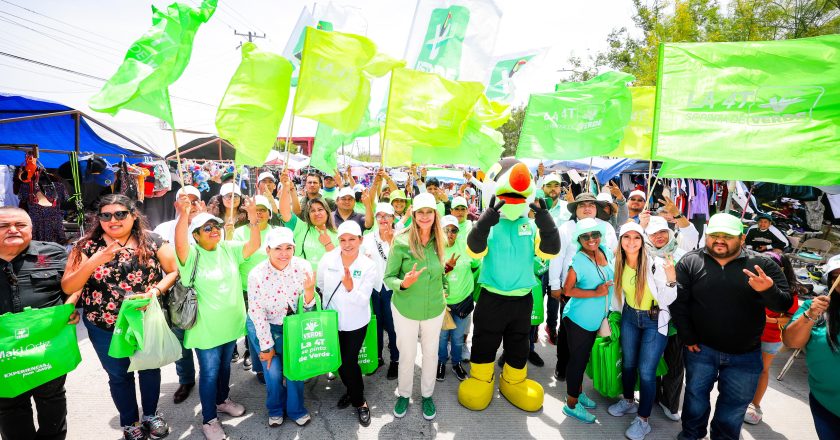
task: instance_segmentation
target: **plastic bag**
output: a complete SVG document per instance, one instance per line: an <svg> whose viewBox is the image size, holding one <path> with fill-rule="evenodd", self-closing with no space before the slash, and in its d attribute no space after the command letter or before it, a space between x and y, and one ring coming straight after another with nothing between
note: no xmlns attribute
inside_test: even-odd
<svg viewBox="0 0 840 440"><path fill-rule="evenodd" d="M131 356L128 371L136 371L161 368L182 358L182 346L167 324L166 319L157 298L153 298L144 313L143 320L143 327L144 339L142 349L137 351Z"/></svg>

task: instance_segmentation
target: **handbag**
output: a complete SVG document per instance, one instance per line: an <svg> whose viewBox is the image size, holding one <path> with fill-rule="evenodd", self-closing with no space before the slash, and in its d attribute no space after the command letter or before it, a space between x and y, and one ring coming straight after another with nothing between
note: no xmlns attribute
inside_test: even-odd
<svg viewBox="0 0 840 440"><path fill-rule="evenodd" d="M190 277L189 286L183 285L180 278L172 287L168 295L168 313L171 324L184 330L191 329L195 324L197 316L197 299L194 285L200 256L200 252L197 252L194 266Z"/></svg>
<svg viewBox="0 0 840 440"><path fill-rule="evenodd" d="M597 337L607 338L612 335L612 331L609 319L609 294L605 299L605 316L603 319L597 332Z"/></svg>
<svg viewBox="0 0 840 440"><path fill-rule="evenodd" d="M367 375L373 373L379 367L377 329L377 319L371 307L371 319L367 326L365 337L358 357L358 361L362 374Z"/></svg>
<svg viewBox="0 0 840 440"><path fill-rule="evenodd" d="M452 317L449 307L446 307L444 313L442 325L442 330L454 330L457 326Z"/></svg>
<svg viewBox="0 0 840 440"><path fill-rule="evenodd" d="M338 313L334 310L322 310L319 296L315 295L315 309L311 311L304 311L303 302L303 294L298 297L298 313L284 318L283 323L283 372L285 377L290 380L300 381L338 370L341 365L341 358L338 334Z"/></svg>
<svg viewBox="0 0 840 440"><path fill-rule="evenodd" d="M475 304L471 295L468 295L465 299L458 303L448 306L450 311L451 315L457 316L462 319L466 318L475 308Z"/></svg>

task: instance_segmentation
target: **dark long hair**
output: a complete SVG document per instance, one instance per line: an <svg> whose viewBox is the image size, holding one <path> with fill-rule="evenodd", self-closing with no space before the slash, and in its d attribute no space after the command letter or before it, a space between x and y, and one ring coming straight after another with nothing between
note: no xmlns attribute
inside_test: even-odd
<svg viewBox="0 0 840 440"><path fill-rule="evenodd" d="M840 342L838 339L838 333L840 333L840 293L838 290L840 286L830 293L830 301L826 313L827 333L826 331L827 342L833 353L838 353L840 350ZM828 287L831 288L833 283L830 281L831 277L829 275L829 283Z"/></svg>
<svg viewBox="0 0 840 440"><path fill-rule="evenodd" d="M79 263L81 256L81 250L85 243L89 241L97 241L104 235L104 231L98 218L98 214L101 207L109 205L119 205L125 207L135 218L131 231L131 235L137 240L138 245L135 251L138 257L140 264L145 265L153 254L151 246L153 242L149 232L149 225L145 216L138 210L136 202L130 198L122 194L109 194L101 197L94 205L95 209L86 214L87 234L77 241L71 253L71 260L75 264Z"/></svg>
<svg viewBox="0 0 840 440"><path fill-rule="evenodd" d="M217 194L211 198L207 206L207 212L217 217L222 218L225 222L229 219L225 214L225 209L221 195ZM248 223L247 214L243 206L242 200L240 197L240 203L236 210L236 216L234 220L235 227L241 226L246 223Z"/></svg>
<svg viewBox="0 0 840 440"><path fill-rule="evenodd" d="M306 205L306 209L303 210L303 219L309 226L313 226L309 213L309 207L314 203L320 204L326 212L327 218L325 225L326 229L334 232L336 229L334 223L332 212L327 204L324 199L318 197L308 201Z"/></svg>

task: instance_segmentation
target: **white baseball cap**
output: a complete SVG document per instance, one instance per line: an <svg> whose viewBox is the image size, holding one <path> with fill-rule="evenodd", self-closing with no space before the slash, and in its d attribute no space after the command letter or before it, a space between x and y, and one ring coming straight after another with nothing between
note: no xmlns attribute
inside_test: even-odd
<svg viewBox="0 0 840 440"><path fill-rule="evenodd" d="M260 173L258 177L257 182L260 182L265 179L270 179L275 182L277 182L277 180L271 172L266 171L261 173Z"/></svg>
<svg viewBox="0 0 840 440"><path fill-rule="evenodd" d="M271 205L269 201L265 196L261 195L257 195L254 197L254 201L257 206L262 206L266 208L270 213L274 213L273 212Z"/></svg>
<svg viewBox="0 0 840 440"><path fill-rule="evenodd" d="M469 207L465 198L460 196L458 196L453 198L451 204L451 208L460 207L458 206Z"/></svg>
<svg viewBox="0 0 840 440"><path fill-rule="evenodd" d="M452 215L447 215L442 218L441 224L442 222L442 228L446 228L448 226L454 226L459 229L459 224L457 218Z"/></svg>
<svg viewBox="0 0 840 440"><path fill-rule="evenodd" d="M381 202L376 204L376 207L374 215L381 213L382 213L393 216L395 213L393 208L392 205L388 203L383 203Z"/></svg>
<svg viewBox="0 0 840 440"><path fill-rule="evenodd" d="M562 178L558 175L555 173L551 173L547 175L546 175L543 181L543 185L546 185L553 182L555 183L562 184Z"/></svg>
<svg viewBox="0 0 840 440"><path fill-rule="evenodd" d="M663 230L670 230L667 221L664 217L658 216L651 216L648 225L645 229L645 234L650 235Z"/></svg>
<svg viewBox="0 0 840 440"><path fill-rule="evenodd" d="M353 190L353 192L362 192L366 189L365 188L362 184L357 184L352 188Z"/></svg>
<svg viewBox="0 0 840 440"><path fill-rule="evenodd" d="M189 228L190 233L192 233L199 228L209 221L213 221L217 222L221 226L225 225L222 219L212 215L212 214L204 212L196 215L190 223Z"/></svg>
<svg viewBox="0 0 840 440"><path fill-rule="evenodd" d="M349 220L342 222L337 229L337 236L339 237L345 234L350 234L356 236L361 236L362 234L361 228L356 221Z"/></svg>
<svg viewBox="0 0 840 440"><path fill-rule="evenodd" d="M414 197L412 204L412 210L416 211L423 208L427 208L436 209L437 203L434 196L430 193L422 193Z"/></svg>
<svg viewBox="0 0 840 440"><path fill-rule="evenodd" d="M195 187L191 185L187 185L179 189L176 194L176 198L182 195L191 195L201 199L201 195L199 190Z"/></svg>
<svg viewBox="0 0 840 440"><path fill-rule="evenodd" d="M278 227L270 230L266 238L266 246L269 248L275 248L279 246L284 244L295 245L294 240L294 235L292 230L286 227Z"/></svg>
<svg viewBox="0 0 840 440"><path fill-rule="evenodd" d="M601 192L596 196L596 200L605 201L609 203L613 203L613 199L610 193L606 192Z"/></svg>
<svg viewBox="0 0 840 440"><path fill-rule="evenodd" d="M645 200L647 199L647 196L643 191L639 190L632 190L628 196L628 199L632 198L634 196L638 196Z"/></svg>
<svg viewBox="0 0 840 440"><path fill-rule="evenodd" d="M634 231L640 234L644 239L645 233L642 227L637 223L633 222L629 222L622 225L619 232L619 237L620 237L631 231Z"/></svg>
<svg viewBox="0 0 840 440"><path fill-rule="evenodd" d="M355 199L355 194L354 190L349 187L344 187L339 190L339 191L336 197L336 200L340 199L340 198L349 196Z"/></svg>
<svg viewBox="0 0 840 440"><path fill-rule="evenodd" d="M219 195L224 196L231 193L232 192L237 195L242 195L241 189L236 185L233 183L227 183L223 185L222 184Z"/></svg>

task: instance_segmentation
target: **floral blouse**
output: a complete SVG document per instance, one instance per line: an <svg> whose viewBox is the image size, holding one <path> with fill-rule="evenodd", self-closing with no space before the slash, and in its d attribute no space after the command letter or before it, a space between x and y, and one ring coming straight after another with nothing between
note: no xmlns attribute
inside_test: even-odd
<svg viewBox="0 0 840 440"><path fill-rule="evenodd" d="M84 313L87 320L105 330L112 331L124 298L131 295L145 293L165 276L155 254L164 241L159 235L149 232L151 236L150 258L145 266L141 266L137 254L131 249L123 250L111 261L101 266L97 267L84 286L81 298ZM100 238L96 241L92 240L79 244L82 253L89 258L101 249L107 247L104 238Z"/></svg>
<svg viewBox="0 0 840 440"><path fill-rule="evenodd" d="M302 258L294 256L287 267L282 270L275 269L268 260L262 262L252 269L248 277L248 314L254 325L259 345L261 350L268 350L274 346L274 340L271 333L270 325L282 325L284 317L295 313L299 296L303 290L307 273L314 277L310 263Z"/></svg>

